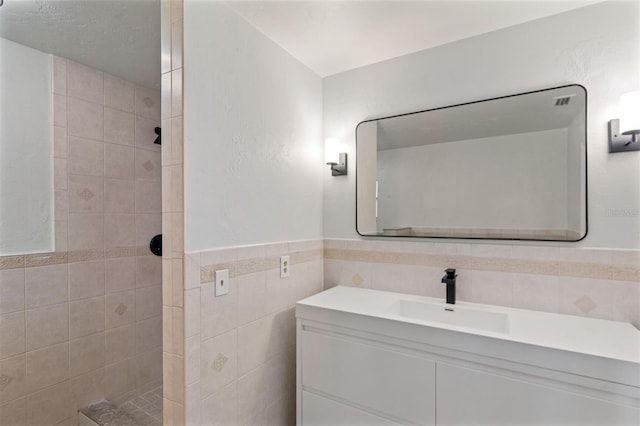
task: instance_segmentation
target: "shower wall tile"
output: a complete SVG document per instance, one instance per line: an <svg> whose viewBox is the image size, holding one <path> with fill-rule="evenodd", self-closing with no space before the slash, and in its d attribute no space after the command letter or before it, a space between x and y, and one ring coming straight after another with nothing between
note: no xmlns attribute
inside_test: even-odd
<svg viewBox="0 0 640 426"><path fill-rule="evenodd" d="M93 212L98 213L104 211L104 181L103 177L78 175L70 174L69 177L68 189L69 205L69 211L73 213L86 212Z"/></svg>
<svg viewBox="0 0 640 426"><path fill-rule="evenodd" d="M110 108L104 108L104 141L124 145L134 145L134 114Z"/></svg>
<svg viewBox="0 0 640 426"><path fill-rule="evenodd" d="M103 140L104 121L102 105L89 102L71 97L68 97L68 109L67 113L68 125L68 131L70 136L77 136L83 138L101 141Z"/></svg>
<svg viewBox="0 0 640 426"><path fill-rule="evenodd" d="M64 342L69 340L69 308L67 303L64 303L56 305L25 311L26 346L26 350L29 351Z"/></svg>
<svg viewBox="0 0 640 426"><path fill-rule="evenodd" d="M71 174L81 175L100 176L104 176L104 143L98 141L71 136L69 139L68 154L68 172Z"/></svg>
<svg viewBox="0 0 640 426"><path fill-rule="evenodd" d="M106 348L105 353L105 360L107 365L115 363L135 356L135 324L131 324L111 329L107 329L105 343Z"/></svg>
<svg viewBox="0 0 640 426"><path fill-rule="evenodd" d="M25 352L25 316L24 311L17 312L3 315L0 316L0 341L3 345L0 345L0 359L2 359Z"/></svg>
<svg viewBox="0 0 640 426"><path fill-rule="evenodd" d="M80 337L105 330L105 296L99 297L70 302L69 307L69 334L71 338Z"/></svg>
<svg viewBox="0 0 640 426"><path fill-rule="evenodd" d="M122 257L124 258L105 259L105 280L106 292L107 294L121 291L130 290L135 287L136 282L135 257Z"/></svg>
<svg viewBox="0 0 640 426"><path fill-rule="evenodd" d="M142 389L145 385L152 384L154 388L162 379L162 353L156 349L148 351L137 356L136 361L136 369L137 387Z"/></svg>
<svg viewBox="0 0 640 426"><path fill-rule="evenodd" d="M164 144L164 139L162 146L154 143L158 135L154 131L155 127L159 127L161 124L158 119L150 119L136 116L135 121L135 144L136 148L145 149L153 151L161 151L161 148ZM167 130L169 129L162 128L162 134L167 135Z"/></svg>
<svg viewBox="0 0 640 426"><path fill-rule="evenodd" d="M95 249L102 250L104 246L104 232L103 228L104 214L98 213L70 213L69 216L68 242L69 250L86 250Z"/></svg>
<svg viewBox="0 0 640 426"><path fill-rule="evenodd" d="M134 176L134 151L132 147L125 146L108 143L105 143L105 177L110 178L117 178L123 180L132 180Z"/></svg>
<svg viewBox="0 0 640 426"><path fill-rule="evenodd" d="M30 309L49 305L53 305L67 301L68 287L68 272L66 263L59 265L53 265L30 268L26 269L25 284L25 301L26 309Z"/></svg>
<svg viewBox="0 0 640 426"><path fill-rule="evenodd" d="M155 286L151 287L147 287L136 289L136 321L139 321L162 314L162 290L160 286Z"/></svg>
<svg viewBox="0 0 640 426"><path fill-rule="evenodd" d="M129 247L135 245L135 215L128 213L105 213L105 248L120 247Z"/></svg>
<svg viewBox="0 0 640 426"><path fill-rule="evenodd" d="M158 316L141 321L136 322L136 351L140 353L160 347L162 344L162 316L158 314Z"/></svg>
<svg viewBox="0 0 640 426"><path fill-rule="evenodd" d="M150 151L146 149L135 149L135 179L142 179L151 180L159 182L161 179L161 168L160 159L156 151Z"/></svg>
<svg viewBox="0 0 640 426"><path fill-rule="evenodd" d="M8 269L6 270L0 270L0 314L5 314L24 310L25 304L25 269Z"/></svg>
<svg viewBox="0 0 640 426"><path fill-rule="evenodd" d="M105 178L105 199L104 204L105 208L105 212L118 213L131 213L135 212L135 206L134 187L131 183L131 180Z"/></svg>
<svg viewBox="0 0 640 426"><path fill-rule="evenodd" d="M105 398L109 400L117 400L122 397L130 394L135 391L137 386L136 375L136 358L130 358L108 365L105 369Z"/></svg>
<svg viewBox="0 0 640 426"><path fill-rule="evenodd" d="M132 113L134 112L134 84L114 76L108 74L104 74L104 103L106 107Z"/></svg>
<svg viewBox="0 0 640 426"><path fill-rule="evenodd" d="M138 277L136 281L136 288L149 287L160 287L162 284L162 273L161 264L162 260L156 256L138 256L136 259L136 273Z"/></svg>
<svg viewBox="0 0 640 426"><path fill-rule="evenodd" d="M68 418L69 391L68 386L68 380L58 384L28 395L26 399L27 424L32 425L54 425Z"/></svg>
<svg viewBox="0 0 640 426"><path fill-rule="evenodd" d="M77 409L106 397L122 401L161 384L161 260L148 252L149 239L161 231L160 145L154 145L154 128L160 120L159 93L62 58L54 58L54 122L55 252L0 258L0 369L13 375L10 385L0 390L0 424L18 426L29 424L77 424ZM55 402L55 409L42 410L36 406L43 399ZM140 323L136 323L136 304L141 307ZM136 168L140 191L136 207Z"/></svg>
<svg viewBox="0 0 640 426"><path fill-rule="evenodd" d="M68 137L67 133L66 122L64 127L60 126L54 126L54 158L67 158L68 152Z"/></svg>
<svg viewBox="0 0 640 426"><path fill-rule="evenodd" d="M66 97L67 91L67 60L60 57L54 56L53 61L53 92L56 94L65 95Z"/></svg>
<svg viewBox="0 0 640 426"><path fill-rule="evenodd" d="M136 211L142 213L153 213L160 212L162 208L162 193L159 187L159 181L151 181L140 179L136 179L135 184L135 201Z"/></svg>
<svg viewBox="0 0 640 426"><path fill-rule="evenodd" d="M54 158L54 188L57 190L67 190L67 158Z"/></svg>
<svg viewBox="0 0 640 426"><path fill-rule="evenodd" d="M73 340L69 344L69 355L70 377L75 377L79 375L99 369L105 365L105 333L100 332L95 334L90 335Z"/></svg>
<svg viewBox="0 0 640 426"><path fill-rule="evenodd" d="M6 358L0 362L0 370L1 374L12 379L0 389L0 404L20 398L27 394L26 365L25 354Z"/></svg>
<svg viewBox="0 0 640 426"><path fill-rule="evenodd" d="M104 295L105 291L105 264L104 260L73 263L69 264L69 294L71 300L75 300Z"/></svg>
<svg viewBox="0 0 640 426"><path fill-rule="evenodd" d="M98 104L102 105L104 98L103 72L86 66L73 61L68 61L67 68L68 82L67 80L68 96L73 97Z"/></svg>
<svg viewBox="0 0 640 426"><path fill-rule="evenodd" d="M135 323L136 317L136 304L135 300L136 294L134 290L108 294L106 297L106 304L105 308L106 316L105 324L107 329L117 328L125 325Z"/></svg>
<svg viewBox="0 0 640 426"><path fill-rule="evenodd" d="M61 382L69 378L69 343L63 343L27 353L26 358L27 393L32 393L36 391Z"/></svg>
<svg viewBox="0 0 640 426"><path fill-rule="evenodd" d="M55 94L53 98L54 98L54 108L53 113L54 125L58 126L67 127L67 100L66 96Z"/></svg>
<svg viewBox="0 0 640 426"><path fill-rule="evenodd" d="M135 91L135 114L141 117L156 120L159 118L161 105L160 104L160 95L157 91L140 86L136 86Z"/></svg>
<svg viewBox="0 0 640 426"><path fill-rule="evenodd" d="M69 382L69 423L75 424L79 409L83 408L97 401L104 399L105 391L105 372L104 368L99 368L87 373L73 378Z"/></svg>
<svg viewBox="0 0 640 426"><path fill-rule="evenodd" d="M67 220L67 217L69 210L68 190L62 190L56 189L54 192L54 214L57 220Z"/></svg>

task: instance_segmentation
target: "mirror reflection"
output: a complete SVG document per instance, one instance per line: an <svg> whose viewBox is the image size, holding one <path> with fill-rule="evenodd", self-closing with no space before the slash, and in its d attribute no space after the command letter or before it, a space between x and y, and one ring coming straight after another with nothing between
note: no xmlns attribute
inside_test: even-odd
<svg viewBox="0 0 640 426"><path fill-rule="evenodd" d="M356 129L357 151L357 231L364 236L437 237L577 241L586 236L586 90L579 84L361 122Z"/></svg>

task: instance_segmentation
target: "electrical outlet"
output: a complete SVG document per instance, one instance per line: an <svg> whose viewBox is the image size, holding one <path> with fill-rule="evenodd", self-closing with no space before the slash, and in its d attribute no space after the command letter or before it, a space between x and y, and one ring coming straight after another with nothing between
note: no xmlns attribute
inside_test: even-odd
<svg viewBox="0 0 640 426"><path fill-rule="evenodd" d="M228 269L223 270L215 271L215 297L217 297L228 294L230 285L229 278L229 273Z"/></svg>
<svg viewBox="0 0 640 426"><path fill-rule="evenodd" d="M280 276L281 278L285 278L289 277L290 267L290 256L281 256L280 259Z"/></svg>

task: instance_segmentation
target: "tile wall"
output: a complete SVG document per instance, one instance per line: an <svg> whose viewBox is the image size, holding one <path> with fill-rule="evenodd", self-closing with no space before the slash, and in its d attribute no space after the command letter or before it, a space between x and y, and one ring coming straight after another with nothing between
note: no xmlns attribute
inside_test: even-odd
<svg viewBox="0 0 640 426"><path fill-rule="evenodd" d="M77 424L77 409L101 399L121 400L158 386L162 379L161 260L149 252L148 245L151 237L161 232L160 146L153 144L160 116L160 95L158 91L145 88L66 59L54 57L54 136L55 252L20 256L0 257L0 426Z"/></svg>
<svg viewBox="0 0 640 426"><path fill-rule="evenodd" d="M186 421L188 425L247 425L252 424L285 425L295 424L295 302L323 290L323 240L313 240L238 247L203 252L187 253L185 259L185 353ZM228 295L215 297L215 270L228 269L230 274L230 290ZM290 277L280 279L280 259L282 255L290 255Z"/></svg>
<svg viewBox="0 0 640 426"><path fill-rule="evenodd" d="M182 0L161 0L161 58L162 86L161 90L162 106L161 114L163 131L162 160L162 206L163 218L162 222L164 251L162 259L163 291L162 301L163 333L163 421L165 425L185 425L185 389L184 380L185 362L184 349L185 345L184 332L184 235L183 140L182 65L182 15L183 5Z"/></svg>
<svg viewBox="0 0 640 426"><path fill-rule="evenodd" d="M441 280L445 268L458 268L457 295L459 300L629 322L640 328L640 250L588 249L583 248L434 242L415 242L368 240L324 240L324 279L326 288L338 285L352 286L444 298L445 290Z"/></svg>

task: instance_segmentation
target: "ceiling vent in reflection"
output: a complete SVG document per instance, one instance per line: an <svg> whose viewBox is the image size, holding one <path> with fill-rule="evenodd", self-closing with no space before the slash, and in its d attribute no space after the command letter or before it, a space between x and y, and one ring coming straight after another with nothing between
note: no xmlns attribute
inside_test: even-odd
<svg viewBox="0 0 640 426"><path fill-rule="evenodd" d="M567 106L572 98L576 95L574 94L571 95L561 96L553 98L555 107L556 106Z"/></svg>

